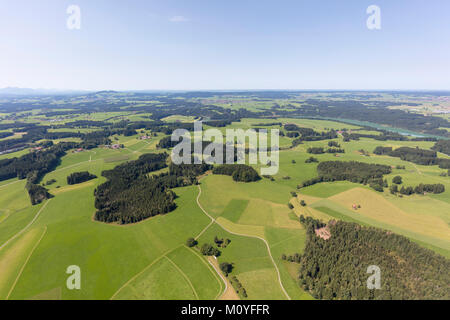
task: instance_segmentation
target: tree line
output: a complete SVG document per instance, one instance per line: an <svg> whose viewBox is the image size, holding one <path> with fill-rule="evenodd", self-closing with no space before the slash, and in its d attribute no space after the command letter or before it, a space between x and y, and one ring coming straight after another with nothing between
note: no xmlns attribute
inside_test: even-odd
<svg viewBox="0 0 450 320"><path fill-rule="evenodd" d="M379 146L374 149L373 153L379 155L387 155L400 158L402 160L410 162L421 165L429 166L434 165L439 165L440 168L446 169L450 169L450 159L437 158L437 151L421 149L417 147L416 148L406 147L401 147L394 150L392 147L387 147Z"/></svg>
<svg viewBox="0 0 450 320"><path fill-rule="evenodd" d="M307 149L307 153L314 154L321 154L328 153L332 154L341 153L345 153L345 150L340 148L330 148L326 149L322 147L310 147Z"/></svg>
<svg viewBox="0 0 450 320"><path fill-rule="evenodd" d="M435 151L443 153L450 156L450 140L440 140L435 143L435 144L431 149L435 150Z"/></svg>

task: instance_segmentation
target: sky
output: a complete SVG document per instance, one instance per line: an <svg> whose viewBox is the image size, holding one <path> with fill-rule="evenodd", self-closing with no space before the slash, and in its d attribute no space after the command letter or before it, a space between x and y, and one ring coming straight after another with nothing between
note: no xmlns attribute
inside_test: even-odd
<svg viewBox="0 0 450 320"><path fill-rule="evenodd" d="M0 87L12 87L90 90L248 90L252 89L415 90L450 90L450 0L269 0L69 0L0 0ZM366 23L370 15L366 11L371 4L380 7L381 29L370 30ZM66 12L70 5L77 5L80 10L80 29L68 29L67 20L72 16Z"/></svg>

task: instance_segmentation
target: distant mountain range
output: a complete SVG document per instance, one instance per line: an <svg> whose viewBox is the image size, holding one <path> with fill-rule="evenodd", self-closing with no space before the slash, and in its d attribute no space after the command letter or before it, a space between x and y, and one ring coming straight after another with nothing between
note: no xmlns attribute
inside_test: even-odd
<svg viewBox="0 0 450 320"><path fill-rule="evenodd" d="M29 88L9 87L4 88L0 88L0 96L26 96L59 95L65 95L82 94L89 93L89 91L73 90L48 89L33 89Z"/></svg>

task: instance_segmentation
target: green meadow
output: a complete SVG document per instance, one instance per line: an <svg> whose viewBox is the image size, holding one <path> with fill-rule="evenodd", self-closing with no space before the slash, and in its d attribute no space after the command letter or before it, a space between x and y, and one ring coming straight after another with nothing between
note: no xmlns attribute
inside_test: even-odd
<svg viewBox="0 0 450 320"><path fill-rule="evenodd" d="M450 257L450 178L439 175L445 171L435 166L421 166L392 157L372 155L372 151L379 145L396 147L405 146L430 149L434 142L396 141L379 141L363 138L358 141L344 142L341 138L335 139L346 152L338 157L332 154L313 155L321 161L336 160L385 164L394 167L392 174L385 176L390 184L394 176L401 175L405 186L414 186L420 183L443 183L446 189L443 194L402 197L391 195L387 189L382 194L362 185L348 182L320 183L297 191L297 185L303 181L315 177L317 164L306 164L305 160L312 156L305 151L310 147L326 147L328 141L306 142L290 149L292 139L281 137L280 142L285 149L280 151L279 170L272 180L264 178L258 182L246 183L235 182L229 176L207 175L198 185L175 189L177 209L167 214L156 216L136 224L124 226L94 222L94 189L105 180L101 172L150 152L163 152L155 147L162 134L147 140L138 140L140 134L128 137L117 135L110 138L115 143L123 144L125 148L117 150L98 148L77 153L69 151L55 170L45 175L41 183L54 179L55 183L46 186L54 197L37 206L31 206L25 187L25 180L12 179L0 183L0 291L1 299L220 299L226 287L218 273L198 249L205 243L214 244L214 237L230 239L230 245L220 249L219 263L226 262L234 264L231 276L236 276L246 290L249 299L311 299L310 295L302 290L297 282L297 264L283 261L280 256L302 253L306 239L306 232L298 221L299 214L314 216L323 220L338 219L381 228L401 234L420 244L445 256ZM293 123L320 131L345 128L357 130L356 126L330 121L298 119L244 119L225 128L243 129L269 122ZM68 290L66 268L72 265L80 266L82 278L81 290ZM72 187L67 184L67 175L81 171L88 171L98 178ZM88 120L117 121L124 117L141 117L124 111L113 113L93 113ZM189 237L198 237L199 244L195 249L184 246ZM171 116L163 121L191 121L194 119ZM0 159L21 155L30 151L24 150L8 155L1 155ZM241 101L234 106L247 105L251 102ZM360 204L362 209L354 210L352 204ZM299 205L301 199L306 201L306 208ZM86 114L70 120L86 119ZM359 150L366 150L370 156L363 155ZM294 206L293 211L287 206L290 201ZM398 165L406 169L394 169ZM296 198L290 192L298 192Z"/></svg>

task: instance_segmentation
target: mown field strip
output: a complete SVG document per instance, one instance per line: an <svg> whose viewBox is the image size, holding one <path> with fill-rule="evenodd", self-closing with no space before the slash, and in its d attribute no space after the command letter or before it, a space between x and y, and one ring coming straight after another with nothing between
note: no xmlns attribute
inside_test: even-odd
<svg viewBox="0 0 450 320"><path fill-rule="evenodd" d="M199 193L196 200L197 204L204 214L208 216L212 221L204 230L202 230L201 234L205 232L207 228L214 223L218 225L223 229L228 232L235 235L259 239L263 241L267 248L268 253L277 273L278 279L279 284L283 292L288 299L289 300L291 300L282 283L281 278L280 272L271 253L269 244L268 243L265 239L258 236L249 235L245 234L241 234L233 232L227 229L218 222L210 215L207 212L202 206L199 201L199 199L201 195L202 190L200 184L198 185L199 191ZM195 238L198 239L199 235Z"/></svg>
<svg viewBox="0 0 450 320"><path fill-rule="evenodd" d="M45 229L43 233L32 249L26 260L23 265L19 272L5 300L8 300L14 289L28 262L35 250L38 246L41 241L45 235L47 231L47 226L45 226Z"/></svg>
<svg viewBox="0 0 450 320"><path fill-rule="evenodd" d="M224 279L222 275L210 261L208 261L208 263L205 262L202 256L201 256L194 250L193 249L186 246L184 247L186 248L198 257L208 268L220 285L221 288L222 286L222 281L224 282L225 286L225 288L223 292L220 291L218 295L216 296L216 300L218 299L226 292L227 288L227 283L225 279ZM208 266L210 265L213 267L214 271ZM214 272L215 270L216 272L216 273Z"/></svg>
<svg viewBox="0 0 450 320"><path fill-rule="evenodd" d="M89 160L80 162L69 166L60 168L56 170L52 171L52 173L57 172L68 169L78 166L82 164L91 162L100 161L104 159L97 159L95 160Z"/></svg>
<svg viewBox="0 0 450 320"><path fill-rule="evenodd" d="M181 274L188 283L195 296L198 301L199 299L199 297L192 283L188 277L167 255L165 256L164 256Z"/></svg>
<svg viewBox="0 0 450 320"><path fill-rule="evenodd" d="M154 265L157 262L162 259L167 255L172 252L181 247L182 246L178 246L168 251L160 256L153 261L134 276L131 278L114 293L110 299L111 300L113 300L118 293L124 288L128 285L134 280L136 279L141 275L148 269Z"/></svg>
<svg viewBox="0 0 450 320"><path fill-rule="evenodd" d="M3 244L0 246L0 250L1 250L11 242L19 236L35 222L43 210L51 200L50 198L48 201L44 203L44 204L41 208L37 213L30 223L21 230Z"/></svg>

